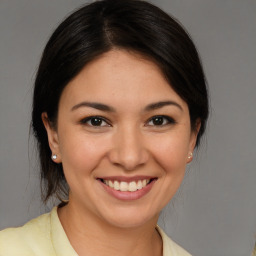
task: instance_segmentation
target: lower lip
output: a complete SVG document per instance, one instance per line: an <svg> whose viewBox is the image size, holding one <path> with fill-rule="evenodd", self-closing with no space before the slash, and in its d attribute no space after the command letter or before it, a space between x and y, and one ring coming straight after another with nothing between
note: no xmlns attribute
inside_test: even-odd
<svg viewBox="0 0 256 256"><path fill-rule="evenodd" d="M117 199L122 200L130 201L139 199L146 195L151 189L156 181L156 179L154 179L147 185L143 188L139 190L133 192L125 191L126 192L116 190L108 186L99 180L99 181L103 187L108 193L109 194Z"/></svg>

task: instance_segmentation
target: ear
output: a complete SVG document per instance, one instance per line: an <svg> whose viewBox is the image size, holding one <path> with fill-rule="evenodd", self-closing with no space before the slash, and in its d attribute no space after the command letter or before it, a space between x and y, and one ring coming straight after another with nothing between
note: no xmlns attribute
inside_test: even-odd
<svg viewBox="0 0 256 256"><path fill-rule="evenodd" d="M59 142L57 130L53 127L50 121L46 112L43 112L41 116L43 123L47 133L49 146L52 152L52 155L56 155L57 157L53 159L52 157L52 160L56 163L61 163L61 156L59 148Z"/></svg>
<svg viewBox="0 0 256 256"><path fill-rule="evenodd" d="M189 147L189 151L188 154L187 163L190 163L193 159L193 152L196 145L197 140L197 136L200 130L201 124L201 120L199 119L197 120L196 121L195 127L191 132Z"/></svg>

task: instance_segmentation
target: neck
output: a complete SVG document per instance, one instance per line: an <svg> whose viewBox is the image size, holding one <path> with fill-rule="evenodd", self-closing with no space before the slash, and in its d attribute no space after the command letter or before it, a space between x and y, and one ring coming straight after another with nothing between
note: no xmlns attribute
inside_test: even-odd
<svg viewBox="0 0 256 256"><path fill-rule="evenodd" d="M69 203L65 206L58 209L58 214L63 227L70 242L75 251L81 256L86 255L92 255L103 256L114 255L133 256L144 255L151 256L162 255L162 240L159 234L155 228L157 223L158 215L153 220L138 227L131 227L125 228L113 226L101 220L94 215L87 212L82 212Z"/></svg>

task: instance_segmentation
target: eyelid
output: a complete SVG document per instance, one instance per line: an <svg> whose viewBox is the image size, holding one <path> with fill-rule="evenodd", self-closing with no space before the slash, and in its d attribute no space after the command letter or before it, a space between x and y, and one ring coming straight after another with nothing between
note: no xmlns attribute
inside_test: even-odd
<svg viewBox="0 0 256 256"><path fill-rule="evenodd" d="M92 116L89 116L84 118L79 121L79 123L84 125L88 124L87 125L91 127L107 127L111 126L110 123L110 121L104 117L96 115ZM107 125L100 126L96 126L90 125L88 123L88 121L92 120L94 118L101 119L101 120L107 124Z"/></svg>
<svg viewBox="0 0 256 256"><path fill-rule="evenodd" d="M148 124L151 120L152 122L154 118L158 118L160 117L167 120L167 123L162 125L147 125L150 126L159 127L159 128L164 126L172 124L176 124L177 123L174 118L171 117L166 115L156 115L154 116L149 119L148 119L146 123Z"/></svg>
<svg viewBox="0 0 256 256"><path fill-rule="evenodd" d="M88 125L90 127L100 128L101 127L107 127L111 126L111 125L110 121L106 118L101 116L95 115L91 116L89 116L81 119L79 122L80 124L84 125ZM150 126L159 127L159 128L167 125L176 124L177 122L172 117L165 115L157 115L150 117L146 122L146 126ZM93 119L94 118L101 119L102 121L106 123L106 125L98 125L100 126L94 125L96 126L88 124L89 121ZM168 122L161 125L153 125L155 124L150 125L149 122L153 121L154 118L161 118L165 119L165 122Z"/></svg>

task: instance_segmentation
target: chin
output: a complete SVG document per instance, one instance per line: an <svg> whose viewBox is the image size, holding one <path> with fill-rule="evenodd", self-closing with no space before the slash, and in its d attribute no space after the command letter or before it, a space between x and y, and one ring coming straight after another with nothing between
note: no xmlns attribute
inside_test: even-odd
<svg viewBox="0 0 256 256"><path fill-rule="evenodd" d="M125 209L113 211L112 211L108 214L105 212L104 216L102 216L105 220L105 222L107 222L112 226L120 228L133 228L140 227L150 222L157 224L158 216L160 214L149 214L149 212L145 212L138 209L130 209Z"/></svg>

